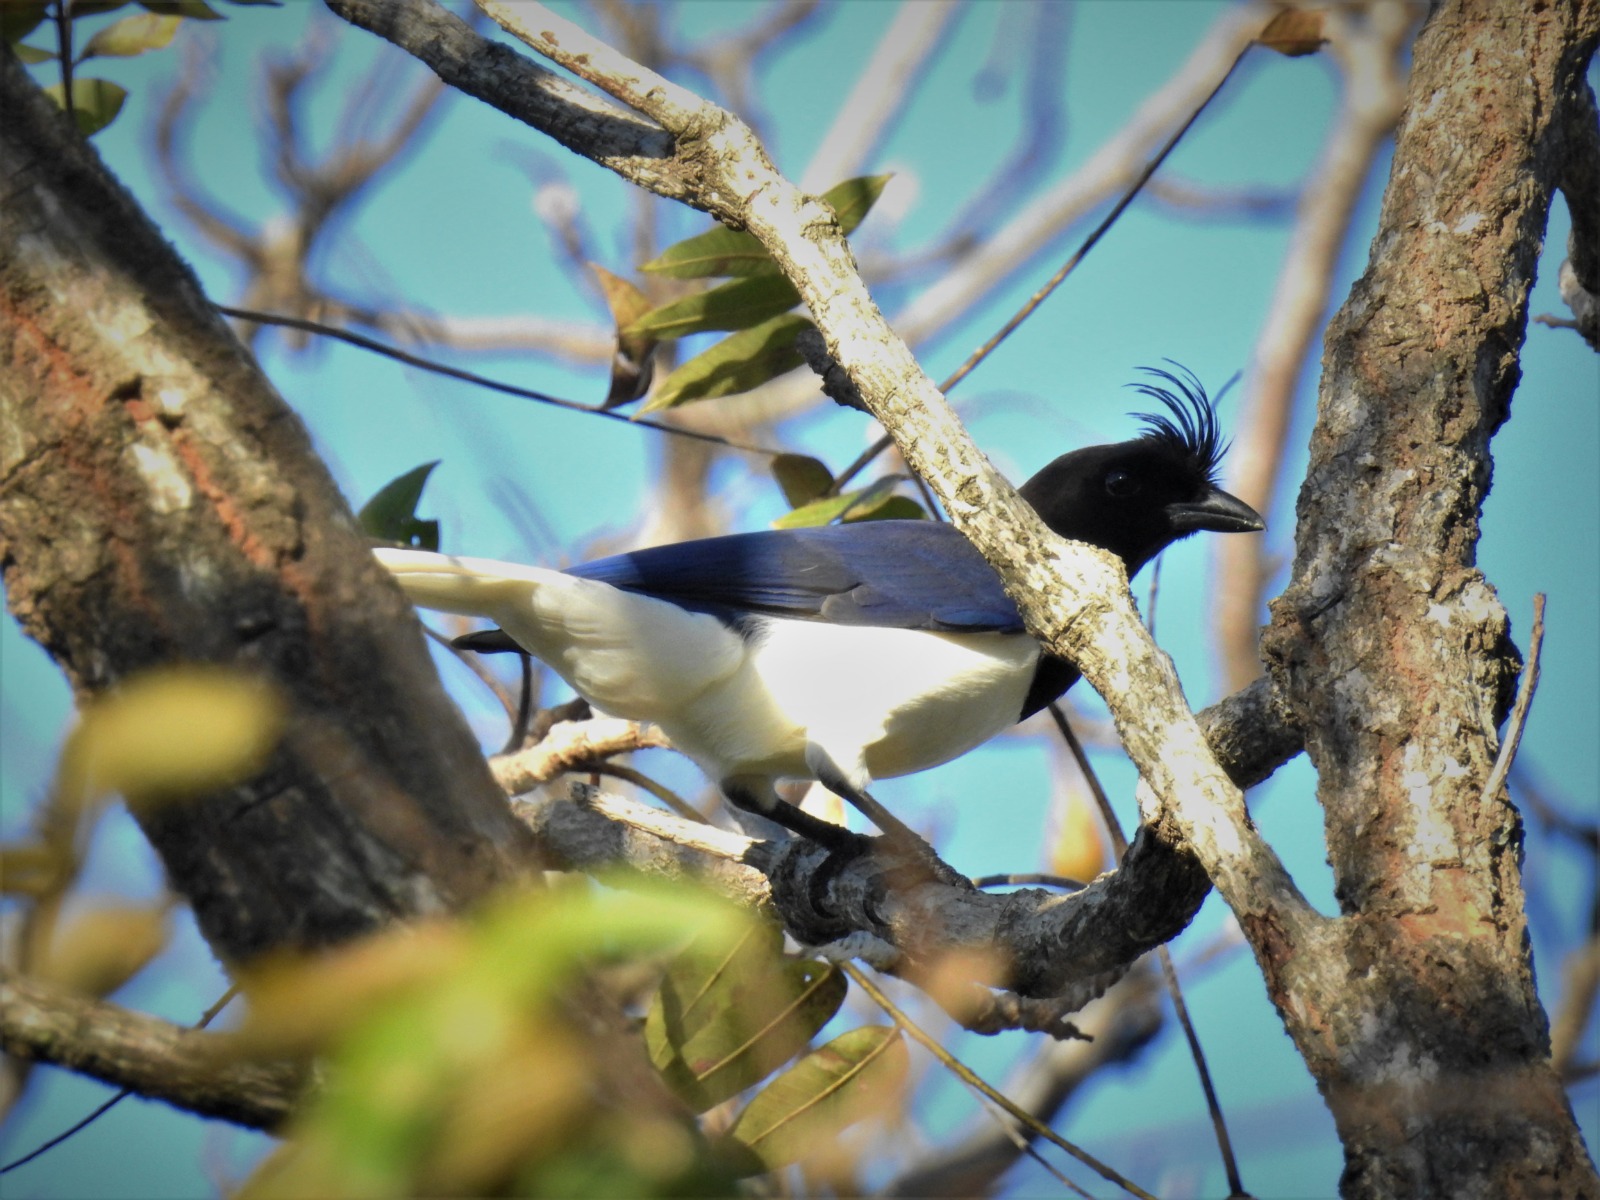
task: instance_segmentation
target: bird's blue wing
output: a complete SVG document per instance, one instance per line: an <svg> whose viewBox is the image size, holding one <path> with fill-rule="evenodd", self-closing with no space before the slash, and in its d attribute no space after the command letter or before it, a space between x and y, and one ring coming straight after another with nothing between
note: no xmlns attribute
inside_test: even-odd
<svg viewBox="0 0 1600 1200"><path fill-rule="evenodd" d="M937 522L895 520L733 535L657 547L590 562L570 569L571 574L735 619L745 613L759 613L842 624L931 630L1021 632L1022 620L994 572L959 531Z"/></svg>

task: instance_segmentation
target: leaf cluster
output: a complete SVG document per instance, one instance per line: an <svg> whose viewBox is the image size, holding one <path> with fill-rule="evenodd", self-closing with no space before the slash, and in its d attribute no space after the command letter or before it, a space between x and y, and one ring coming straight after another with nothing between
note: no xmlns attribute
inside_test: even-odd
<svg viewBox="0 0 1600 1200"><path fill-rule="evenodd" d="M136 0L139 11L99 28L75 53L73 47L76 22L127 7L131 0L6 0L0 7L0 37L24 64L38 65L58 60L62 65L62 80L43 89L58 105L71 111L81 133L87 137L108 126L118 116L127 98L126 88L103 78L73 76L72 67L92 58L132 57L169 46L183 21L218 21L226 18L204 0ZM55 49L23 41L42 26L50 17L58 35ZM226 0L231 4L243 6L281 6L283 0Z"/></svg>
<svg viewBox="0 0 1600 1200"><path fill-rule="evenodd" d="M833 968L783 956L779 931L695 890L677 888L628 893L576 886L504 896L467 920L434 922L393 930L327 955L259 965L244 980L251 1015L232 1039L232 1052L249 1057L313 1054L325 1064L323 1085L294 1122L285 1144L245 1186L244 1197L442 1194L604 1196L726 1195L738 1178L833 1152L839 1133L893 1096L904 1073L904 1047L893 1028L857 1028L817 1051L802 1053L843 1002L845 983ZM668 962L641 1032L625 997L641 965L673 953L688 934L695 940ZM802 1056L751 1098L730 1122L695 1117L730 1102L798 1055Z"/></svg>

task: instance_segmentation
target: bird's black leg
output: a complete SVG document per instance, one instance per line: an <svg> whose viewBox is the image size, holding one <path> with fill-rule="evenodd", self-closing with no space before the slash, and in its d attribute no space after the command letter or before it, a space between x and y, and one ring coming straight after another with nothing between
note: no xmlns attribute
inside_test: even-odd
<svg viewBox="0 0 1600 1200"><path fill-rule="evenodd" d="M898 819L865 791L852 784L830 756L814 743L807 750L807 763L823 786L848 801L883 831L885 844L919 865L908 878L919 876L930 877L949 884L970 886L970 881L944 863L929 843L906 824Z"/></svg>
<svg viewBox="0 0 1600 1200"><path fill-rule="evenodd" d="M742 810L764 817L800 836L815 842L837 855L857 857L871 850L871 839L809 813L770 794L764 795L755 789L734 781L724 780L721 789L730 802Z"/></svg>

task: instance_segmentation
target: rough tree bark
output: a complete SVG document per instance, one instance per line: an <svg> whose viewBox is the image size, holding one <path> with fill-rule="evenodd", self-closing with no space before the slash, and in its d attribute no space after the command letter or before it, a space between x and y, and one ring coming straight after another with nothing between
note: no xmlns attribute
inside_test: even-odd
<svg viewBox="0 0 1600 1200"><path fill-rule="evenodd" d="M1268 987L1335 1117L1347 1156L1342 1188L1348 1197L1598 1195L1600 1190L1560 1082L1550 1067L1546 1019L1535 992L1520 876L1521 822L1504 789L1485 794L1518 665L1500 600L1474 565L1480 505L1491 481L1490 437L1508 414L1551 194L1562 176L1562 127L1573 107L1594 114L1583 75L1600 35L1600 4L1587 1L1530 5L1457 0L1435 9L1416 43L1408 96L1369 267L1328 330L1310 469L1300 494L1294 572L1263 643L1273 673L1307 732L1342 916L1313 947L1258 929Z"/></svg>
<svg viewBox="0 0 1600 1200"><path fill-rule="evenodd" d="M207 301L192 275L71 125L6 51L0 57L0 176L6 183L0 218L0 562L9 609L60 665L81 700L156 662L227 662L279 685L292 707L286 740L259 776L224 793L142 816L142 825L213 947L226 958L243 959L267 947L324 943L370 929L398 915L452 908L513 873L528 839L491 779L480 751L438 683L409 607L383 576L301 425Z"/></svg>

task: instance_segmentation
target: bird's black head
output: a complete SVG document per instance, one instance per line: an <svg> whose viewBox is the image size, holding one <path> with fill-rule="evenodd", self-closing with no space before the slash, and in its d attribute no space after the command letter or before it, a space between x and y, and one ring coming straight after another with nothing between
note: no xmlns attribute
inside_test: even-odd
<svg viewBox="0 0 1600 1200"><path fill-rule="evenodd" d="M1148 367L1144 370L1161 382L1134 384L1140 392L1159 401L1168 412L1139 415L1146 428L1140 437L1127 442L1081 449L1062 455L1028 480L1019 490L1053 531L1067 538L1087 542L1120 556L1130 577L1169 544L1197 531L1252 532L1266 528L1262 518L1249 505L1220 489L1214 476L1225 449L1212 405L1196 376L1179 366L1179 374Z"/></svg>

